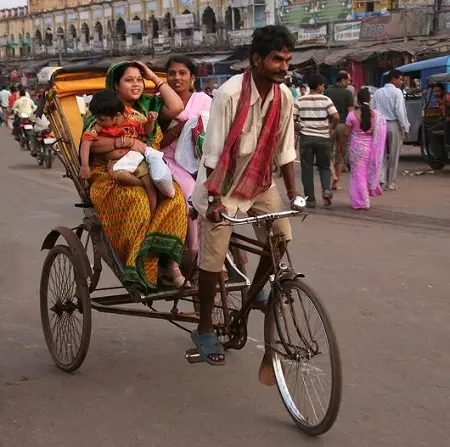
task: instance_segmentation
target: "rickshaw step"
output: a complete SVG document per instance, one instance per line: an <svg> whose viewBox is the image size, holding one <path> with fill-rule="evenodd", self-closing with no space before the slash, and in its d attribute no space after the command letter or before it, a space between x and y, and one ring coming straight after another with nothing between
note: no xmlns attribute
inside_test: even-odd
<svg viewBox="0 0 450 447"><path fill-rule="evenodd" d="M200 363L205 361L201 358L197 348L192 348L187 350L186 349L185 356L186 360L190 363Z"/></svg>

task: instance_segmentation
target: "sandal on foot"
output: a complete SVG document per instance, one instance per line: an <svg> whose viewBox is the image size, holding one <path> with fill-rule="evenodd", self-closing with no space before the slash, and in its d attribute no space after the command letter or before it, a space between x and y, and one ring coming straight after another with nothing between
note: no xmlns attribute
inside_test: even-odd
<svg viewBox="0 0 450 447"><path fill-rule="evenodd" d="M264 290L262 290L256 295L254 303L252 305L252 309L259 310L263 312L265 312L266 308L267 308L268 298Z"/></svg>
<svg viewBox="0 0 450 447"><path fill-rule="evenodd" d="M201 359L205 361L209 364L215 366L221 366L225 365L225 354L223 346L220 344L216 334L212 332L210 333L199 334L197 330L194 330L191 334L191 338L193 342L198 350ZM219 359L214 361L213 357L222 357Z"/></svg>

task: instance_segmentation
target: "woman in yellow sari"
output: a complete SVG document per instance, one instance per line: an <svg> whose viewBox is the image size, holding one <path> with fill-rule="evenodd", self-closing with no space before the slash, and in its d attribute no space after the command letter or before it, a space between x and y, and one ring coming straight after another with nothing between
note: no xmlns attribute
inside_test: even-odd
<svg viewBox="0 0 450 447"><path fill-rule="evenodd" d="M174 184L175 198L160 198L155 215L151 216L147 195L141 186L122 187L109 175L104 154L126 148L143 152L148 145L158 150L162 135L157 121L152 133L145 136L143 141L136 140L132 141L102 137L91 146L91 184L90 195L106 236L113 247L124 263L124 284L137 286L147 293L157 290L158 266L166 267L174 286L180 287L184 279L178 267L180 262L187 229L186 207L183 195L178 185ZM138 62L124 62L111 66L106 77L106 88L116 91L126 105L133 108L133 113L150 117L156 112L165 119L172 119L183 110L183 104L178 95L164 82L159 79L148 67ZM160 95L148 95L144 93L144 78L153 81ZM92 117L86 120L85 128L92 124Z"/></svg>

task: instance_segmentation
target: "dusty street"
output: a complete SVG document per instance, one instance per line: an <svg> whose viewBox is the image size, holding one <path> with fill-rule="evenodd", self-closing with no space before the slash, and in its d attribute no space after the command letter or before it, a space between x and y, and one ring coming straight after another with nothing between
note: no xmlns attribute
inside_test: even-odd
<svg viewBox="0 0 450 447"><path fill-rule="evenodd" d="M433 174L409 176L401 172L427 169L413 149L404 150L397 191L374 200L371 211L353 212L345 190L339 193L331 210L319 208L304 221L293 220L295 239L292 252L297 269L305 273L308 282L319 292L331 315L342 354L344 386L341 410L335 426L322 438L308 438L298 431L285 411L276 389L266 388L257 383L257 371L261 357L262 315L252 314L249 329L250 340L244 350L229 353L227 367L215 369L204 364L188 365L183 354L191 345L188 334L164 322L94 313L90 349L85 362L75 374L65 374L54 366L44 341L39 314L39 280L45 253L40 251L41 242L52 227L59 225L76 226L83 213L72 206L78 199L70 180L63 179L59 162L52 171L42 168L14 142L5 128L0 128L0 285L0 447L38 447L231 446L262 447L269 446L389 447L448 446L450 401L450 358L448 354L450 304L449 295L450 168ZM115 284L111 274L104 274L102 284Z"/></svg>

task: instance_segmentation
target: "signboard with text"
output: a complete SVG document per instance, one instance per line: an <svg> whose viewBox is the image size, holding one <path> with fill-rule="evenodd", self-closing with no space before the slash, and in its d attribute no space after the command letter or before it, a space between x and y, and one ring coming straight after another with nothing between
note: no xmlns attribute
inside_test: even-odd
<svg viewBox="0 0 450 447"><path fill-rule="evenodd" d="M193 29L194 27L194 18L193 14L182 14L180 15L176 15L175 18L175 25L176 29Z"/></svg>
<svg viewBox="0 0 450 447"><path fill-rule="evenodd" d="M352 19L350 3L350 10L345 2L334 0L325 0L321 1L315 0L295 0L291 1L283 0L279 4L286 9L282 16L282 23L295 23L301 25L313 25L317 23L326 23L341 20Z"/></svg>

